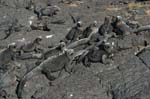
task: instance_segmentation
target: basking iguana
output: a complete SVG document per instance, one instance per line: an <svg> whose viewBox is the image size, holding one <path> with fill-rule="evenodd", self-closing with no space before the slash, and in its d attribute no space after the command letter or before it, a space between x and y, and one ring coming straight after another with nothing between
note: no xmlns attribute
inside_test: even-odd
<svg viewBox="0 0 150 99"><path fill-rule="evenodd" d="M40 73L46 74L45 75L48 79L52 81L52 80L56 79L51 75L51 73L63 70L64 68L68 73L69 71L67 67L71 60L71 56L73 55L73 50L71 49L64 49L64 51L58 55L53 55L55 56L50 57L42 62L41 64L33 69L22 77L17 87L16 92L19 99L22 99L22 91L27 80L35 75L39 74Z"/></svg>

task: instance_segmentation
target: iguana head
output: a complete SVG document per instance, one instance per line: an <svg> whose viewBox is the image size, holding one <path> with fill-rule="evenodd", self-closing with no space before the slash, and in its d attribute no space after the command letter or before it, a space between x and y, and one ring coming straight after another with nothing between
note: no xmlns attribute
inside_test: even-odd
<svg viewBox="0 0 150 99"><path fill-rule="evenodd" d="M61 10L61 8L56 5L55 5L53 6L52 7L53 11L54 9L54 14L58 14Z"/></svg>
<svg viewBox="0 0 150 99"><path fill-rule="evenodd" d="M69 49L65 48L63 51L63 53L65 53L69 59L72 59L73 58L74 50L73 49Z"/></svg>
<svg viewBox="0 0 150 99"><path fill-rule="evenodd" d="M63 50L66 48L66 43L64 42L60 42L60 45L59 45L62 51Z"/></svg>
<svg viewBox="0 0 150 99"><path fill-rule="evenodd" d="M123 20L124 19L120 16L112 16L112 23L117 23Z"/></svg>
<svg viewBox="0 0 150 99"><path fill-rule="evenodd" d="M104 46L103 44L105 51L107 51L109 53L113 53L115 49L115 43L113 42L104 42Z"/></svg>
<svg viewBox="0 0 150 99"><path fill-rule="evenodd" d="M110 21L111 17L110 16L106 16L104 22L105 24L109 24L111 20Z"/></svg>
<svg viewBox="0 0 150 99"><path fill-rule="evenodd" d="M40 44L40 43L42 40L42 36L39 36L35 38L34 43L39 44Z"/></svg>
<svg viewBox="0 0 150 99"><path fill-rule="evenodd" d="M91 27L97 27L97 21L94 21L91 25Z"/></svg>
<svg viewBox="0 0 150 99"><path fill-rule="evenodd" d="M60 11L62 9L56 5L52 6L57 10L55 11Z"/></svg>
<svg viewBox="0 0 150 99"><path fill-rule="evenodd" d="M17 46L15 42L8 44L8 49L10 49L10 50L15 52L17 50Z"/></svg>
<svg viewBox="0 0 150 99"><path fill-rule="evenodd" d="M82 23L83 25L82 21L78 21L77 23L77 27L82 27Z"/></svg>

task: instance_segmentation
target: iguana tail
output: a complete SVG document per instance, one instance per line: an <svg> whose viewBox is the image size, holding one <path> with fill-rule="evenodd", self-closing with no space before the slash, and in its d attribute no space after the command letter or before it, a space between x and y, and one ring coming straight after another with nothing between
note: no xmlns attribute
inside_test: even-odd
<svg viewBox="0 0 150 99"><path fill-rule="evenodd" d="M55 58L57 57L57 55L55 56L50 57L41 63L41 64L34 68L26 74L22 77L24 78L22 78L17 86L16 92L18 99L22 99L22 93L24 86L25 85L27 80L28 80L32 77L40 73L41 73L43 66L45 66L49 65L49 62Z"/></svg>
<svg viewBox="0 0 150 99"><path fill-rule="evenodd" d="M85 39L81 39L72 43L67 46L68 49L72 49L81 45L83 45L87 43L88 43L89 39L87 38L83 38Z"/></svg>
<svg viewBox="0 0 150 99"><path fill-rule="evenodd" d="M133 29L133 33L138 33L144 31L150 30L150 25L145 25L147 26L142 26L134 30Z"/></svg>
<svg viewBox="0 0 150 99"><path fill-rule="evenodd" d="M25 73L25 77L24 75L23 77L19 82L17 86L16 92L18 99L22 99L22 93L24 86L25 85L27 80L28 80L32 77L38 74L39 72L37 71L41 71L41 69L40 65L37 67L36 67L32 70L26 74Z"/></svg>

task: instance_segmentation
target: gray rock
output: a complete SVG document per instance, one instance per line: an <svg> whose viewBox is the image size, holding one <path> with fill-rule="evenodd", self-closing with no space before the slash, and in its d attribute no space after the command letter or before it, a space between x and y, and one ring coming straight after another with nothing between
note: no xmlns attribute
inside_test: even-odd
<svg viewBox="0 0 150 99"><path fill-rule="evenodd" d="M149 96L149 92L148 90L150 86L149 85L150 83L149 78L148 76L150 72L149 71L143 63L135 56L131 56L125 63L120 65L115 68L109 69L100 73L99 73L98 77L100 78L100 84L101 84L106 88L108 95L111 95L112 97L112 99L133 99L140 98L144 96ZM145 98L143 99L147 99L149 98Z"/></svg>
<svg viewBox="0 0 150 99"><path fill-rule="evenodd" d="M148 66L150 69L150 50L146 50L144 51L138 55L138 56L144 64Z"/></svg>
<svg viewBox="0 0 150 99"><path fill-rule="evenodd" d="M86 67L79 65L75 65L79 68L78 69L72 76L68 77L64 78L66 79L61 79L59 82L57 81L56 85L50 88L49 89L48 93L43 97L41 98L48 99L50 98L55 99L99 99L101 97L103 99L111 99L111 97L107 96L105 92L104 94L104 90L100 84L99 86L99 81L97 77L94 77L92 72L89 72L91 71L85 68Z"/></svg>
<svg viewBox="0 0 150 99"><path fill-rule="evenodd" d="M1 16L0 19L0 30L1 38L0 39L6 39L7 37L11 35L11 33L15 32L16 30L17 32L17 26L18 20L15 18L11 16Z"/></svg>

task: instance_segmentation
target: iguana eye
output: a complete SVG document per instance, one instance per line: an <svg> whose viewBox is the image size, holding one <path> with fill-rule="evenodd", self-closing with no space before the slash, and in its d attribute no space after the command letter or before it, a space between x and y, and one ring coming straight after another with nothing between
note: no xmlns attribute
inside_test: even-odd
<svg viewBox="0 0 150 99"><path fill-rule="evenodd" d="M13 48L16 48L16 46L13 46Z"/></svg>
<svg viewBox="0 0 150 99"><path fill-rule="evenodd" d="M110 47L107 45L104 46L105 49L109 49Z"/></svg>

